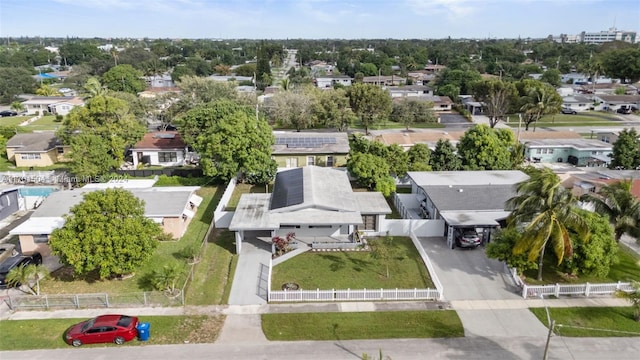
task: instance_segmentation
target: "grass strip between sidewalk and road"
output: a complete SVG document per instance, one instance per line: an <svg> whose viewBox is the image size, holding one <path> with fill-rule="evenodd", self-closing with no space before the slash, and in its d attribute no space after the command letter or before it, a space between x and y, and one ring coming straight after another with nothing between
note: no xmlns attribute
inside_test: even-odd
<svg viewBox="0 0 640 360"><path fill-rule="evenodd" d="M555 321L555 334L568 337L640 337L640 323L633 319L634 309L631 306L627 307L584 307L562 308L549 308L550 317ZM547 314L545 308L531 308L530 311L546 326L548 326Z"/></svg>
<svg viewBox="0 0 640 360"><path fill-rule="evenodd" d="M464 337L464 332L461 321L455 311L445 310L441 311L371 312L341 313L308 313L262 314L262 328L267 339L274 341L314 340L345 340L368 339L421 338L439 338Z"/></svg>
<svg viewBox="0 0 640 360"><path fill-rule="evenodd" d="M167 344L200 343L213 343L218 337L225 319L224 315L210 316L198 315L200 316L146 316L140 317L140 321L150 323L150 339L144 342L133 340L121 346L156 345ZM8 320L0 322L0 350L4 351L17 350L48 349L71 347L63 339L64 333L69 327L87 319L85 318L77 319L49 319L27 320ZM102 344L83 345L83 347L111 347L119 345L106 343Z"/></svg>

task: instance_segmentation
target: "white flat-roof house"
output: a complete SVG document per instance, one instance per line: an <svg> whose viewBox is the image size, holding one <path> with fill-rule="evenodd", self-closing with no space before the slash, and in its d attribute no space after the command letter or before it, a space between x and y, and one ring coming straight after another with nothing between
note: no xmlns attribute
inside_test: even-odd
<svg viewBox="0 0 640 360"><path fill-rule="evenodd" d="M84 194L102 189L119 187L127 189L136 197L144 201L145 205L145 216L151 219L162 227L163 231L171 235L175 238L180 238L185 232L203 199L195 193L200 187L152 187L156 180L140 180L114 181L108 183L94 184L89 184L82 188L73 190L57 191L48 196L34 212L29 219L10 231L10 235L18 235L22 251L27 254L37 252L47 257L51 252L48 243L50 235L54 230L63 226L65 222L64 216L69 214L71 208L84 200Z"/></svg>
<svg viewBox="0 0 640 360"><path fill-rule="evenodd" d="M242 194L228 229L235 232L237 254L241 252L242 242L248 237L253 237L270 242L272 238L294 232L300 241L306 241L312 248L321 241L355 242L354 233L361 231L375 233L380 232L380 223L391 210L383 195L378 192L353 192L346 172L330 168L314 166L307 166L299 168L289 169L277 173L272 194Z"/></svg>

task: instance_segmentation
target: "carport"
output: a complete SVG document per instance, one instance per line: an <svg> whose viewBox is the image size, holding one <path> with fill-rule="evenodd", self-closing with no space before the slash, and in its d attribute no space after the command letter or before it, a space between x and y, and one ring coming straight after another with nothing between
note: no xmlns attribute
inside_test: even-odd
<svg viewBox="0 0 640 360"><path fill-rule="evenodd" d="M509 214L509 212L505 211L472 212L466 211L443 211L440 214L446 223L446 235L447 245L450 249L454 249L455 247L453 236L454 230L457 228L483 228L483 238L485 242L489 241L493 230L501 226L499 222L500 220L504 220Z"/></svg>

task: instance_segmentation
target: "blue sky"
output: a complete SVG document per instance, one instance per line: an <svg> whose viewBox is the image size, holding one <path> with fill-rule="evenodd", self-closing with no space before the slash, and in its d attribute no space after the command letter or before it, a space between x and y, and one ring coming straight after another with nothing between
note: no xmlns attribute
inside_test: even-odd
<svg viewBox="0 0 640 360"><path fill-rule="evenodd" d="M508 38L527 37L538 38L564 33L573 35L584 31L591 32L602 31L614 26L619 29L640 32L640 0L0 0L0 36L104 37L197 38L248 38L252 39L321 38L398 38Z"/></svg>

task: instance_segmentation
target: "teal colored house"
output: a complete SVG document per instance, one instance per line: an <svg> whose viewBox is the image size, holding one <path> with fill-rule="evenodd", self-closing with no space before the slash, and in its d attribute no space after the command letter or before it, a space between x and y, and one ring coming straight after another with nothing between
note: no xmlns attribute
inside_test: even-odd
<svg viewBox="0 0 640 360"><path fill-rule="evenodd" d="M568 163L580 167L606 167L611 160L612 148L612 144L597 140L587 139L545 139L525 140L521 141L525 147L525 159L532 162L541 163Z"/></svg>

